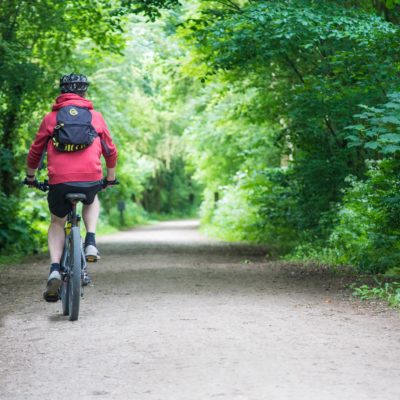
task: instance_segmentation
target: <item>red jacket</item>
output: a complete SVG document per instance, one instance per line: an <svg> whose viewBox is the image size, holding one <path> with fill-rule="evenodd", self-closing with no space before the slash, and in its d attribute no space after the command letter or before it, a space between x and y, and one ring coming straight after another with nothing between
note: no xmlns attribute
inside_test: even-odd
<svg viewBox="0 0 400 400"><path fill-rule="evenodd" d="M28 167L35 169L38 167L44 148L47 144L47 152L49 184L55 184L67 182L81 182L102 180L102 173L101 156L103 153L108 168L115 168L117 157L117 151L104 120L101 114L93 109L92 103L88 100L72 93L66 93L57 97L56 102L52 108L52 112L48 113L44 118L34 141L30 148L27 160ZM52 136L54 128L56 124L56 115L58 110L62 107L72 105L88 108L92 114L92 124L99 135L90 146L83 150L70 153L63 153L56 150L53 145L48 139Z"/></svg>

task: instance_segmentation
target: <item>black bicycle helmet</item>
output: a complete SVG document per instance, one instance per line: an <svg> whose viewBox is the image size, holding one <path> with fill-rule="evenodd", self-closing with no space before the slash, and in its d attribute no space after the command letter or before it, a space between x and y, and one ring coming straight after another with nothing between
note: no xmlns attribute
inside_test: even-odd
<svg viewBox="0 0 400 400"><path fill-rule="evenodd" d="M61 93L69 93L84 94L87 90L89 85L89 81L85 75L71 73L71 74L67 75L63 75L60 80L60 85Z"/></svg>

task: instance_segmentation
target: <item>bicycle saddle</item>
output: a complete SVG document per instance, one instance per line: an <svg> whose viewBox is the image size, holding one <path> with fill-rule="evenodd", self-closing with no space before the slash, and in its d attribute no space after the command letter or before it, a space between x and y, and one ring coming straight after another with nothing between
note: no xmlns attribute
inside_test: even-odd
<svg viewBox="0 0 400 400"><path fill-rule="evenodd" d="M86 195L82 193L68 193L65 195L65 199L71 201L82 201L86 200Z"/></svg>

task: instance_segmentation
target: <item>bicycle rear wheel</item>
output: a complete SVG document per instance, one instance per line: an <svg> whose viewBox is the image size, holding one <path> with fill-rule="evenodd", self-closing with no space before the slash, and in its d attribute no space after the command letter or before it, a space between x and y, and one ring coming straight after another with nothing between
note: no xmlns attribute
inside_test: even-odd
<svg viewBox="0 0 400 400"><path fill-rule="evenodd" d="M81 263L81 239L79 227L73 227L71 231L69 252L71 269L70 270L70 274L68 282L68 291L69 313L69 319L73 321L77 320L79 315L79 310L81 294L81 272L82 268Z"/></svg>

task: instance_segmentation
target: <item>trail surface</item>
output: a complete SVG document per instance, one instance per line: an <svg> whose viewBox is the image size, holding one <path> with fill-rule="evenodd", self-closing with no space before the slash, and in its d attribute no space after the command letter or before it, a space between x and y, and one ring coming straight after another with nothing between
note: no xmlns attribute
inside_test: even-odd
<svg viewBox="0 0 400 400"><path fill-rule="evenodd" d="M40 299L47 273L47 260L39 259L33 264L3 268L0 272L0 344L0 400L35 399L202 400L249 400L400 399L400 314L380 306L367 306L351 298L349 292L342 289L345 277L315 268L266 261L260 249L208 240L198 233L195 220L163 223L105 237L99 242L103 259L90 270L95 285L86 290L79 320L72 323L60 314L60 304L46 304Z"/></svg>

